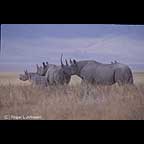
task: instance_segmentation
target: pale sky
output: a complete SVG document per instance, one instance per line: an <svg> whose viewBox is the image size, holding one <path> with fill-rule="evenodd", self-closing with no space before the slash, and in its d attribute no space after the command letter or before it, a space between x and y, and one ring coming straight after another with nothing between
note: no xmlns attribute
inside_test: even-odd
<svg viewBox="0 0 144 144"><path fill-rule="evenodd" d="M138 64L136 63L144 64L144 25L122 25L102 24L104 25L98 24L1 24L1 48L0 63L23 63L27 64L33 63L33 64L48 60L50 64L53 63L60 64L60 56L62 52L65 58L69 59L70 58L74 58L78 60L87 59L94 59L100 62L109 63L112 61L117 60L124 63L129 64Z"/></svg>

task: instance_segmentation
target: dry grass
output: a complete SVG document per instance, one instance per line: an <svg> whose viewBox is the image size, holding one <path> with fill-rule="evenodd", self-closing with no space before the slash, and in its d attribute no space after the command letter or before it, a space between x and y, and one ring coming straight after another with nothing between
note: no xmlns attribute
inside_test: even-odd
<svg viewBox="0 0 144 144"><path fill-rule="evenodd" d="M134 77L134 80L136 84L139 83L140 84L144 84L144 72L135 72L133 73Z"/></svg>
<svg viewBox="0 0 144 144"><path fill-rule="evenodd" d="M116 85L110 86L92 86L88 85L82 86L79 84L80 80L76 77L72 77L72 80L69 86L65 86L42 88L35 87L29 86L29 83L25 83L24 85L17 80L15 76L9 77L10 82L6 83L2 82L8 77L0 75L0 79L2 83L0 85L0 119L6 118L5 116L10 119L22 119L23 117L28 118L32 116L38 119L40 118L43 119L73 119L71 120L80 119L98 119L102 120L109 119L113 119L115 120L120 119L124 120L133 119L131 120L140 119L138 120L144 119L144 81L137 78L143 78L144 74L134 74L135 79L136 83L136 87L132 87L128 86L120 87ZM15 83L10 83L15 80Z"/></svg>
<svg viewBox="0 0 144 144"><path fill-rule="evenodd" d="M0 72L0 86L1 84L4 85L10 85L8 84L17 85L29 85L30 83L28 81L24 82L20 80L19 79L19 74L21 73L17 73L5 72Z"/></svg>

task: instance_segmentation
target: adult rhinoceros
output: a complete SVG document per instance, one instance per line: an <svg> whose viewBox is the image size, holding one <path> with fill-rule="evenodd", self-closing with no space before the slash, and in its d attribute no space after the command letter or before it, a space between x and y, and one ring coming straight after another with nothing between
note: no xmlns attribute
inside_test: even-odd
<svg viewBox="0 0 144 144"><path fill-rule="evenodd" d="M133 77L131 69L127 66L127 65L116 62L111 64L105 64L97 62L92 60L78 61L78 62L75 60L70 60L70 66L69 66L71 69L71 75L75 75L79 76L82 80L83 82L87 82L93 84L110 85L117 83L120 85L127 84L133 84Z"/></svg>
<svg viewBox="0 0 144 144"><path fill-rule="evenodd" d="M43 66L42 68L38 68L38 64L37 67L37 73L40 75L42 75L46 77L49 85L60 85L67 84L69 83L71 79L71 75L70 73L71 69L68 65L67 61L66 60L66 65L64 65L62 61L62 56L64 55L61 55L61 65L59 65L49 64L47 61L46 65L43 61Z"/></svg>
<svg viewBox="0 0 144 144"><path fill-rule="evenodd" d="M45 76L41 76L36 73L30 72L29 73L26 69L26 71L24 71L24 74L20 74L19 77L20 80L25 81L29 80L32 84L34 86L38 86L47 87L48 86L48 82Z"/></svg>

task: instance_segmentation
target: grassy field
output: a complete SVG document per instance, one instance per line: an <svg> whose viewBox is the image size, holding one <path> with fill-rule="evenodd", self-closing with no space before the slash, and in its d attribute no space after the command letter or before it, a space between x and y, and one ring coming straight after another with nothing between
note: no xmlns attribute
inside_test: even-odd
<svg viewBox="0 0 144 144"><path fill-rule="evenodd" d="M73 119L71 120L80 119L98 119L102 120L109 119L113 119L115 120L120 119L124 120L131 119L144 119L144 72L136 72L132 74L134 75L134 80L136 87L129 86L119 87L118 85L108 86L81 86L80 83L81 80L77 76L73 76L69 85L68 86L50 87L44 88L32 87L29 82L23 82L18 79L18 73L0 73L0 119L63 119Z"/></svg>

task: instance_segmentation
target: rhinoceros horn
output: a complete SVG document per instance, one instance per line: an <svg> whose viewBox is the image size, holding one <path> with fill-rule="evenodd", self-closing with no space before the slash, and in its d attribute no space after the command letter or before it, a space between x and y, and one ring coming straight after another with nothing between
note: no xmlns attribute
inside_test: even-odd
<svg viewBox="0 0 144 144"><path fill-rule="evenodd" d="M75 59L74 58L73 62L75 65L77 63Z"/></svg>
<svg viewBox="0 0 144 144"><path fill-rule="evenodd" d="M70 60L70 64L72 64L73 63L71 59Z"/></svg>
<svg viewBox="0 0 144 144"><path fill-rule="evenodd" d="M62 58L63 54L61 54L61 64L62 68L64 65L62 61Z"/></svg>

